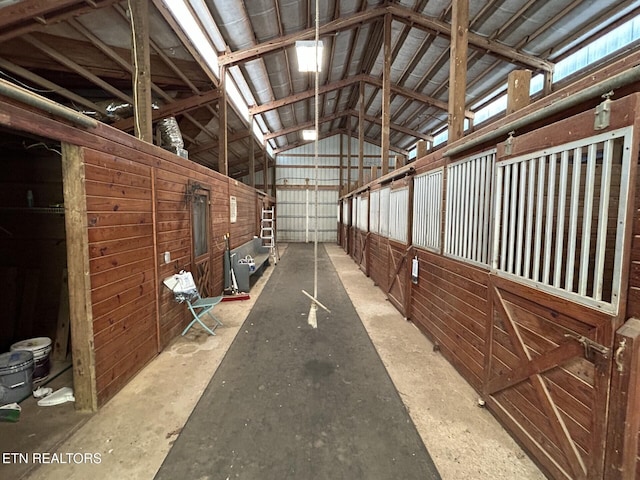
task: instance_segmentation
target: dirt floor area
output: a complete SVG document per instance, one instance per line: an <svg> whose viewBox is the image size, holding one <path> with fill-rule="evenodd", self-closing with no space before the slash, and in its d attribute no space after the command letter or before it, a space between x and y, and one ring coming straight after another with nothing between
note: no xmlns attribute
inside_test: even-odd
<svg viewBox="0 0 640 480"><path fill-rule="evenodd" d="M214 311L225 325L216 330L217 336L206 335L201 329L193 328L183 337L179 337L96 414L85 416L68 411L70 403L49 408L43 413L28 413L26 408L19 424L0 424L1 457L0 477L44 480L150 479L154 477L236 335L242 333L241 326L276 266L268 268L252 289L251 300L221 303ZM544 475L486 409L478 407L478 395L461 377L414 325L404 319L342 249L327 243L325 248L365 327L443 479L544 480ZM45 462L21 464L11 461L4 453L17 452L56 452L58 459L72 459L65 463ZM93 461L75 462L79 452ZM320 290L318 299L330 305L332 299L325 299ZM286 256L286 249L281 247L280 253Z"/></svg>

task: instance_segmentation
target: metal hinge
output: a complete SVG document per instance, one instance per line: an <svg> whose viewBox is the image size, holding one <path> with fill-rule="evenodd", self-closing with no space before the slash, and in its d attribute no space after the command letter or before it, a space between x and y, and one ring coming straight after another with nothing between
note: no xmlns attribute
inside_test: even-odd
<svg viewBox="0 0 640 480"><path fill-rule="evenodd" d="M611 101L610 97L615 93L611 91L602 95L604 101L597 106L596 105L595 113L594 130L601 130L607 128L610 124L610 105Z"/></svg>
<svg viewBox="0 0 640 480"><path fill-rule="evenodd" d="M610 349L588 338L581 335L567 333L563 335L568 338L572 338L574 339L583 345L585 352L585 359L592 361L594 357L594 353L596 352L602 355L606 359L608 358L610 353Z"/></svg>

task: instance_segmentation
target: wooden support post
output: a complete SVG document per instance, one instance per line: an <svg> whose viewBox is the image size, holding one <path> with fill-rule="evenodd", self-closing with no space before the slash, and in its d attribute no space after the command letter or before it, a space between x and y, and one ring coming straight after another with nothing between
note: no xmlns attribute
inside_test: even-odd
<svg viewBox="0 0 640 480"><path fill-rule="evenodd" d="M608 425L604 479L608 480L627 479L636 479L638 474L637 468L638 442L638 434L640 427L640 411L638 407L640 400L640 320L632 317L617 331L613 348L613 371L610 401L610 413Z"/></svg>
<svg viewBox="0 0 640 480"><path fill-rule="evenodd" d="M226 82L226 78L227 68L223 65L220 69L220 82L219 86L220 94L220 99L218 103L219 107L219 121L218 136L219 148L218 171L228 177L228 160L227 156L228 152L227 145L227 105Z"/></svg>
<svg viewBox="0 0 640 480"><path fill-rule="evenodd" d="M364 133L365 112L364 95L365 85L363 81L360 82L359 103L359 149L358 174L357 185L362 185L363 179L364 157L364 141L365 131Z"/></svg>
<svg viewBox="0 0 640 480"><path fill-rule="evenodd" d="M255 142L252 131L253 125L253 115L250 115L249 122L249 140L250 144L249 151L249 184L253 189L256 186L255 181Z"/></svg>
<svg viewBox="0 0 640 480"><path fill-rule="evenodd" d="M543 74L543 95L545 96L550 95L553 91L553 73L546 70Z"/></svg>
<svg viewBox="0 0 640 480"><path fill-rule="evenodd" d="M383 49L383 69L382 102L381 148L382 158L381 173L383 177L389 170L390 130L391 114L390 115L391 92L391 65L392 61L391 54L391 31L392 15L388 13L384 16Z"/></svg>
<svg viewBox="0 0 640 480"><path fill-rule="evenodd" d="M339 196L341 196L343 187L344 177L344 135L340 133L340 143L339 178Z"/></svg>
<svg viewBox="0 0 640 480"><path fill-rule="evenodd" d="M62 362L66 360L68 348L70 328L69 313L69 300L68 277L67 269L65 268L62 273L59 299L59 303L56 334L52 357L53 360Z"/></svg>
<svg viewBox="0 0 640 480"><path fill-rule="evenodd" d="M263 163L263 191L268 194L268 155L266 150L266 148L264 152Z"/></svg>
<svg viewBox="0 0 640 480"><path fill-rule="evenodd" d="M467 60L468 52L469 0L453 0L450 56L449 101L448 142L450 144L461 138L464 133L464 128L466 93Z"/></svg>
<svg viewBox="0 0 640 480"><path fill-rule="evenodd" d="M422 158L423 157L427 155L427 144L425 140L420 140L417 142L416 149L416 159Z"/></svg>
<svg viewBox="0 0 640 480"><path fill-rule="evenodd" d="M83 411L96 411L98 406L95 359L90 274L85 178L84 149L80 147L63 142L62 149L63 192L65 209L65 224L67 240L67 260L69 295L69 311L70 315L75 403L76 409Z"/></svg>
<svg viewBox="0 0 640 480"><path fill-rule="evenodd" d="M378 178L378 167L376 166L372 166L371 169L371 181L372 181Z"/></svg>
<svg viewBox="0 0 640 480"><path fill-rule="evenodd" d="M514 112L530 104L530 94L531 70L515 70L509 73L508 78L507 105L506 113L509 114Z"/></svg>
<svg viewBox="0 0 640 480"><path fill-rule="evenodd" d="M406 157L403 155L396 155L395 158L395 169L401 168L402 167L406 165Z"/></svg>
<svg viewBox="0 0 640 480"><path fill-rule="evenodd" d="M133 0L129 1L132 35L133 90L134 104L134 129L136 137L149 143L153 143L152 106L149 31L149 2L145 0Z"/></svg>
<svg viewBox="0 0 640 480"><path fill-rule="evenodd" d="M352 166L352 136L351 123L349 118L349 124L347 136L348 136L347 151L347 174L346 193L349 193L351 190Z"/></svg>
<svg viewBox="0 0 640 480"><path fill-rule="evenodd" d="M271 184L272 189L271 190L271 194L275 199L276 195L276 180L275 182L276 176L276 166L275 161L272 167L272 172L271 177L273 180Z"/></svg>

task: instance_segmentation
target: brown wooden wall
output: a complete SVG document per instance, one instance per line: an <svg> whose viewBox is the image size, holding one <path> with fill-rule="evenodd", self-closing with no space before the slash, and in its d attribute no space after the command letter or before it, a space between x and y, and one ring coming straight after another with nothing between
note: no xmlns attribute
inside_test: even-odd
<svg viewBox="0 0 640 480"><path fill-rule="evenodd" d="M640 308L640 189L635 188L637 176L635 162L630 171L632 203L627 214L627 224L634 226L625 239L625 248L629 255L623 259L621 302L618 313L612 314L575 303L521 282L496 275L489 268L371 234L365 244L357 242L367 234L358 230L352 234L357 244L348 251L359 265L365 257L370 261L369 275L401 312L415 322L482 397L494 414L528 451L551 478L636 478L628 469L622 477L619 469L606 468L607 438L624 430L626 411L631 407L624 402L625 394L612 389L615 332L631 316L638 316ZM599 134L593 128L593 111L587 105L550 125L540 124L534 129L517 137L509 156L513 157ZM640 93L613 102L610 130L635 124L631 157L637 159L640 143L638 116ZM424 173L472 155L470 151L455 159L444 160L441 153L435 152L413 164L415 172ZM475 152L497 147L497 161L507 158L503 143L479 145ZM580 342L581 337L609 349L604 355L585 348ZM420 272L417 284L410 283L411 259L418 257ZM605 280L612 278L612 267L609 263L605 268ZM610 242L606 259L611 264L613 258ZM610 217L609 234L615 235L614 223ZM637 457L637 439L633 444L633 458ZM612 191L614 196L620 185L613 182ZM446 167L442 197L446 195ZM446 202L442 200L443 223ZM609 207L618 209L614 200Z"/></svg>
<svg viewBox="0 0 640 480"><path fill-rule="evenodd" d="M98 405L103 404L116 393L182 330L191 318L184 304L177 304L168 290L162 283L163 279L181 270L193 268L190 207L187 197L188 185L193 182L206 186L210 194L210 260L213 294L220 294L223 289L223 258L225 247L224 235L229 233L231 249L246 242L259 232L257 207L263 200L256 190L155 146L141 142L129 135L102 124L93 129L76 128L61 121L30 110L12 102L0 100L3 113L0 123L11 128L82 147L85 177L87 230L90 279L90 313L93 319L93 338L86 339L86 345L94 344L94 365L82 365L83 380L92 384L91 375L96 374L94 386ZM238 204L237 222L231 225L229 214L229 195L236 196ZM170 252L171 262L164 263L164 252ZM76 388L83 395L86 388Z"/></svg>

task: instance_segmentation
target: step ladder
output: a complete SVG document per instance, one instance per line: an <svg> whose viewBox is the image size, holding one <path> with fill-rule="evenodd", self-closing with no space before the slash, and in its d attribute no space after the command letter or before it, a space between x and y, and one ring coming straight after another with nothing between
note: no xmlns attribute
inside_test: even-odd
<svg viewBox="0 0 640 480"><path fill-rule="evenodd" d="M277 264L278 260L280 259L275 236L275 214L273 206L272 208L263 208L261 214L261 224L260 237L263 241L263 246L269 247L270 251L270 255L273 259L274 264Z"/></svg>

